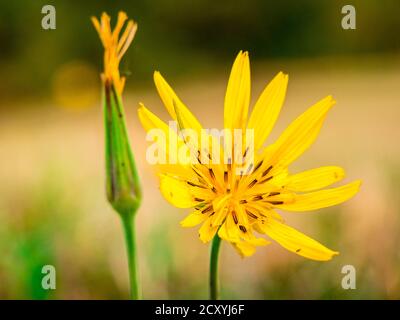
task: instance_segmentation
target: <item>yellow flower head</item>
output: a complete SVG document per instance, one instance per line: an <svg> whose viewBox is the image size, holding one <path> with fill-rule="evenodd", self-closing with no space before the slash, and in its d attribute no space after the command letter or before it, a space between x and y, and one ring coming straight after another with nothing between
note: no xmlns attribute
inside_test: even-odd
<svg viewBox="0 0 400 320"><path fill-rule="evenodd" d="M120 35L121 32L127 19L126 13L121 11L118 15L117 23L113 31L111 30L110 17L105 13L102 14L100 21L95 17L91 18L92 22L98 33L104 48L104 71L102 74L102 80L104 84L114 84L115 88L120 95L123 90L125 82L125 77L121 77L119 71L119 64L123 56L127 50L133 39L137 30L137 25L133 20L129 20L121 36Z"/></svg>
<svg viewBox="0 0 400 320"><path fill-rule="evenodd" d="M200 239L204 242L208 242L217 234L221 238L232 243L242 256L251 256L257 246L270 244L266 239L257 237L256 234L263 234L274 240L288 250L307 258L322 261L329 260L338 253L327 248L311 238L288 226L275 209L300 212L332 206L343 202L354 196L359 189L360 181L356 181L340 187L322 189L344 178L343 168L332 166L322 167L290 175L288 168L316 139L328 112L335 102L331 96L322 99L293 121L273 145L263 147L264 143L275 123L284 102L288 80L288 76L280 71L261 93L248 119L248 113L250 98L250 68L248 52L240 52L233 65L226 92L224 107L224 129L252 129L254 133L254 161L247 166L247 174L237 173L238 164L234 158L223 164L214 161L204 162L200 156L204 153L204 149L197 150L198 163L182 163L161 165L160 188L163 195L175 207L195 209L180 224L186 228L202 224L199 230ZM154 78L157 89L163 102L172 118L178 122L180 130L190 128L199 131L203 128L198 121L186 107L159 73L155 71ZM142 124L147 131L156 128L163 130L167 138L164 152L168 154L174 131L141 104L138 112ZM177 137L178 144L189 144L185 139ZM243 157L246 157L247 148L243 150Z"/></svg>

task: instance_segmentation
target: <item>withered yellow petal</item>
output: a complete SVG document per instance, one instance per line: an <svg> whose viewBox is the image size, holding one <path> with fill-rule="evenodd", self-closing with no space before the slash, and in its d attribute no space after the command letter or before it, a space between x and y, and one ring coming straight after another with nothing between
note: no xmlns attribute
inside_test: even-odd
<svg viewBox="0 0 400 320"><path fill-rule="evenodd" d="M261 226L262 230L271 238L288 250L306 258L319 261L325 261L330 260L333 256L338 254L338 252L329 249L321 244L315 240L292 228L273 219L268 221L268 222Z"/></svg>
<svg viewBox="0 0 400 320"><path fill-rule="evenodd" d="M250 66L248 52L244 52L240 51L233 65L227 87L224 104L224 128L229 129L244 129L246 124L250 99Z"/></svg>
<svg viewBox="0 0 400 320"><path fill-rule="evenodd" d="M248 128L250 129L254 129L254 150L259 150L270 133L278 117L285 98L288 81L288 75L279 72L263 91L256 103L249 119Z"/></svg>
<svg viewBox="0 0 400 320"><path fill-rule="evenodd" d="M334 183L343 179L345 175L344 171L342 168L335 166L327 166L318 168L305 171L297 174L291 175L288 177L285 183L285 188L292 191L297 192L307 192L317 190L328 186Z"/></svg>
<svg viewBox="0 0 400 320"><path fill-rule="evenodd" d="M271 164L278 164L282 167L286 167L300 156L315 140L318 135L327 113L334 104L335 102L331 96L328 96L320 101L310 108L289 125L289 126L278 139L274 145L275 151L272 156L271 160Z"/></svg>
<svg viewBox="0 0 400 320"><path fill-rule="evenodd" d="M327 189L303 194L295 195L293 202L285 204L279 205L276 207L289 211L299 211L297 212L309 211L332 206L339 204L353 197L359 190L361 183L362 182L358 180L340 187Z"/></svg>

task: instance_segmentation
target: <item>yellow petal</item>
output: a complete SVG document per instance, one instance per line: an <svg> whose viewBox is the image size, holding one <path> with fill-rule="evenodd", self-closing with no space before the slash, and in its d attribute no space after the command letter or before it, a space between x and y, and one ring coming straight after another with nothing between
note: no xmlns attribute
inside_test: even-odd
<svg viewBox="0 0 400 320"><path fill-rule="evenodd" d="M239 242L240 240L239 230L233 219L232 215L229 213L227 216L225 221L220 228L219 231L218 236L219 234L220 238L226 240L230 242Z"/></svg>
<svg viewBox="0 0 400 320"><path fill-rule="evenodd" d="M167 110L173 119L177 121L177 116L174 108L178 108L180 113L185 120L186 128L191 128L199 132L202 128L201 124L200 124L196 118L183 103L178 97L172 89L159 72L154 72L154 81L158 92Z"/></svg>
<svg viewBox="0 0 400 320"><path fill-rule="evenodd" d="M300 173L289 176L285 184L285 188L292 191L297 192L307 192L317 190L328 186L334 183L343 179L345 174L343 169L339 167L335 166L327 166L305 171Z"/></svg>
<svg viewBox="0 0 400 320"><path fill-rule="evenodd" d="M288 250L293 252L301 256L314 260L321 261L325 261L330 260L333 256L338 254L338 252L332 251L313 239L290 227L277 221L272 219L268 221L268 222L261 226L262 230L270 237L281 245Z"/></svg>
<svg viewBox="0 0 400 320"><path fill-rule="evenodd" d="M199 203L195 201L187 182L173 178L166 175L160 175L160 189L162 194L166 200L176 207L181 208L188 208L193 207Z"/></svg>
<svg viewBox="0 0 400 320"><path fill-rule="evenodd" d="M222 208L218 210L214 207L215 212L213 216L210 218L212 226L220 226L224 221L227 215L227 210L226 208Z"/></svg>
<svg viewBox="0 0 400 320"><path fill-rule="evenodd" d="M250 98L250 66L248 52L244 52L240 51L233 65L227 87L224 105L224 128L228 129L232 129L236 128L240 129L244 129L246 124Z"/></svg>
<svg viewBox="0 0 400 320"><path fill-rule="evenodd" d="M359 190L361 183L362 182L358 180L340 187L327 189L298 195L295 195L294 199L292 203L287 203L280 205L275 206L280 209L291 211L298 211L298 212L314 210L327 207L333 206L341 203L353 197Z"/></svg>
<svg viewBox="0 0 400 320"><path fill-rule="evenodd" d="M171 172L190 179L194 177L194 173L189 164L181 162L178 153L182 150L186 152L187 147L180 137L165 123L150 111L141 103L138 112L138 116L141 123L148 134L150 130L159 129L163 135L165 139L156 142L159 151L165 155L166 164L160 164L159 169L164 173ZM164 158L161 155L160 158Z"/></svg>
<svg viewBox="0 0 400 320"><path fill-rule="evenodd" d="M201 241L205 243L210 241L214 236L218 230L219 227L217 226L212 226L209 220L210 219L207 219L199 230L199 236Z"/></svg>
<svg viewBox="0 0 400 320"><path fill-rule="evenodd" d="M278 139L274 145L275 151L270 161L273 164L279 164L282 168L287 166L301 155L315 140L318 135L327 113L334 104L335 102L331 96L328 96L311 107L294 121L290 125Z"/></svg>
<svg viewBox="0 0 400 320"><path fill-rule="evenodd" d="M280 72L275 77L267 86L262 93L257 101L251 114L248 125L248 129L254 129L254 141L255 143L254 150L259 150L270 133L278 117L285 98L288 81L288 76Z"/></svg>
<svg viewBox="0 0 400 320"><path fill-rule="evenodd" d="M180 223L182 227L193 227L203 222L207 219L208 216L197 211L194 212L190 214L183 220Z"/></svg>
<svg viewBox="0 0 400 320"><path fill-rule="evenodd" d="M176 134L166 123L161 120L144 106L143 104L139 104L138 115L140 121L146 132L148 132L153 129L159 129L164 133L166 140L168 146L169 141L171 136L172 137L177 140L178 140L178 138ZM169 151L168 150L167 146L163 146L166 150L167 153ZM183 144L181 140L180 142L182 144Z"/></svg>
<svg viewBox="0 0 400 320"><path fill-rule="evenodd" d="M270 244L270 242L262 238L255 238L251 241L241 241L233 244L235 248L242 257L248 257L254 254L257 246L264 246Z"/></svg>
<svg viewBox="0 0 400 320"><path fill-rule="evenodd" d="M240 241L242 242L234 243L233 244L233 245L242 258L244 257L248 257L254 254L256 250L256 246L244 241Z"/></svg>

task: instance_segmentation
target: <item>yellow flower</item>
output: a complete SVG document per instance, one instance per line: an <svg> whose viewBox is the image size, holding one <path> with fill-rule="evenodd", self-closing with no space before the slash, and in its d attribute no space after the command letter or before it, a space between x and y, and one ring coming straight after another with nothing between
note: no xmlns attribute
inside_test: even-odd
<svg viewBox="0 0 400 320"><path fill-rule="evenodd" d="M211 161L205 164L199 159L198 163L190 164L182 163L161 165L160 188L163 195L172 205L181 208L194 208L194 212L188 215L180 224L184 227L190 227L202 224L199 230L200 239L204 242L208 242L217 234L221 238L232 243L242 256L251 256L255 251L255 247L271 243L263 238L256 237L256 233L265 234L288 250L307 258L322 261L329 260L338 253L327 248L321 244L287 225L275 209L300 212L332 206L344 202L356 194L360 186L360 180L339 187L320 190L344 178L343 168L332 166L322 167L296 174L289 174L288 166L302 154L315 140L328 112L335 102L330 95L315 104L295 120L271 146L262 147L274 125L284 101L288 80L288 76L280 72L266 87L257 101L248 120L248 113L250 97L250 68L248 52L240 52L233 65L226 92L224 107L224 129L254 129L254 161L248 166L249 174L237 174L235 160L229 159L228 163L222 164ZM199 131L203 128L198 121L186 107L159 73L155 71L154 78L158 92L170 115L178 122L180 130L189 128ZM138 111L141 122L147 131L156 128L163 130L167 137L164 152L168 154L174 131L141 104ZM178 137L178 144L186 144L186 140ZM198 155L202 155L202 150L198 150ZM248 148L243 151L244 158Z"/></svg>
<svg viewBox="0 0 400 320"><path fill-rule="evenodd" d="M116 89L118 94L122 94L125 82L125 78L120 76L119 69L119 64L123 56L130 45L137 31L137 25L133 20L129 20L122 35L120 37L120 33L127 19L126 13L121 11L118 15L117 23L113 31L111 29L110 22L110 18L105 12L101 15L100 23L96 17L91 18L92 22L98 33L104 48L104 72L102 76L103 83L113 83Z"/></svg>

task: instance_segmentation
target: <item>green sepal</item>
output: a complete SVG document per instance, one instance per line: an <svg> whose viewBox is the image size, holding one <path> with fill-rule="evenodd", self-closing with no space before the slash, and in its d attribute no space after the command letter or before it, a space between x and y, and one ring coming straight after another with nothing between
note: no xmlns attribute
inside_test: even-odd
<svg viewBox="0 0 400 320"><path fill-rule="evenodd" d="M134 215L138 208L141 202L142 195L140 183L126 128L124 111L121 97L117 92L113 84L105 82L103 97L103 101L105 128L105 148L106 170L106 189L108 201L117 212L122 215Z"/></svg>

